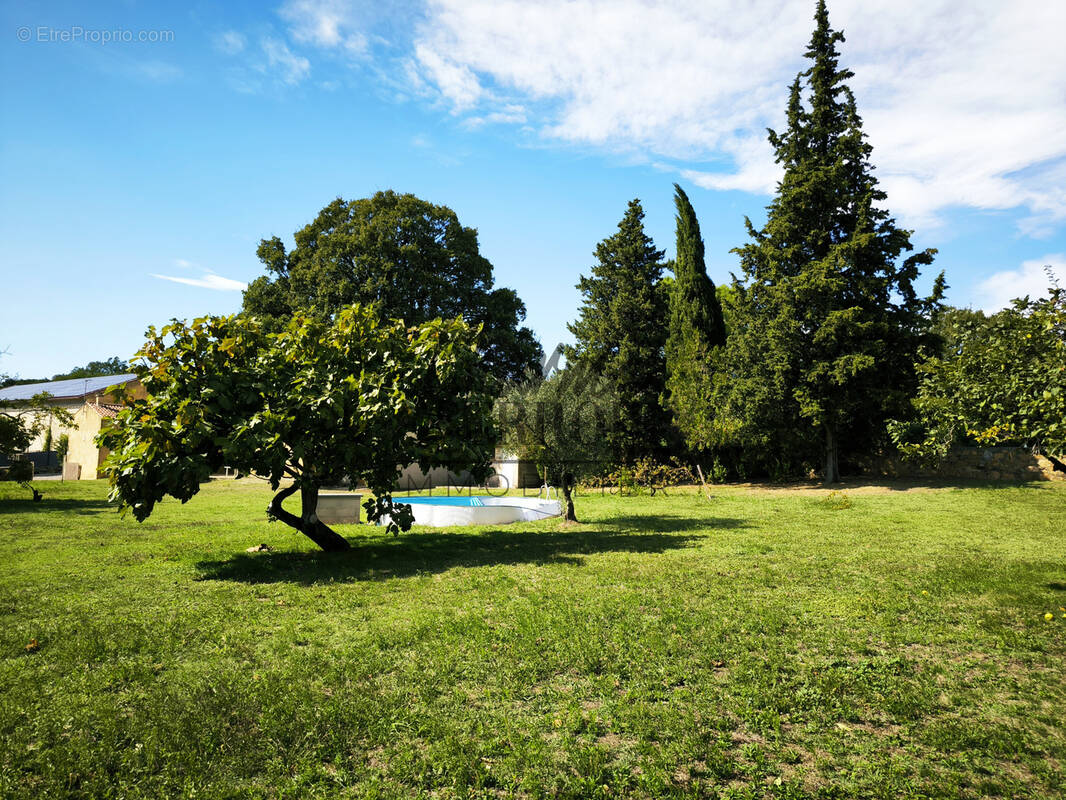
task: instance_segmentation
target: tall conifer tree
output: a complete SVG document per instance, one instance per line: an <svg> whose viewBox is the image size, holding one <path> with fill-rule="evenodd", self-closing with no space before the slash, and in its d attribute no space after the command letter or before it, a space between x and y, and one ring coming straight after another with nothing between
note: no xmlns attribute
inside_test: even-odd
<svg viewBox="0 0 1066 800"><path fill-rule="evenodd" d="M806 55L812 64L792 82L787 110L787 129L782 133L769 131L769 139L784 173L761 230L746 222L751 242L735 250L739 255L744 279L738 282L736 317L726 354L728 381L722 383L725 428L737 431L748 446L761 446L780 460L810 463L820 448L824 457L824 479L828 484L839 480L839 452L862 452L883 435L885 419L902 408L914 389L914 359L927 331L929 316L943 292L943 278L938 278L931 298L918 298L913 285L921 266L931 264L935 249L900 257L911 250L910 231L902 230L880 205L886 198L872 172L871 153L848 81L854 74L839 66L837 46L845 37L830 27L825 1L818 0L815 17L816 25Z"/></svg>
<svg viewBox="0 0 1066 800"><path fill-rule="evenodd" d="M676 227L676 260L674 264L674 279L669 296L670 322L665 351L667 378L667 404L673 413L674 421L690 446L698 450L710 445L709 424L713 418L711 403L712 377L711 357L714 349L725 344L726 334L722 310L713 281L707 275L704 256L704 246L695 212L686 194L679 185L675 183Z"/></svg>
<svg viewBox="0 0 1066 800"><path fill-rule="evenodd" d="M581 276L577 285L583 297L578 319L568 326L577 343L567 350L567 356L584 364L594 373L605 377L618 393L617 419L609 426L613 456L624 464L645 456L662 456L670 429L668 415L660 401L665 381L666 298L662 287L663 253L644 232L642 204L636 199L631 201L616 233L599 243L595 252L598 261L589 277Z"/></svg>

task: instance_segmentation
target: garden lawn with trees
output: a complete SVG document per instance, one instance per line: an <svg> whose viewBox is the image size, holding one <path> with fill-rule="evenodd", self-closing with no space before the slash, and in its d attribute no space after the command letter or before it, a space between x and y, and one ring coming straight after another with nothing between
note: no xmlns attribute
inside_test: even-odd
<svg viewBox="0 0 1066 800"><path fill-rule="evenodd" d="M914 486L841 481L841 476L894 453L934 465L958 444L1025 446L1066 470L1066 293L1057 286L993 315L944 307L942 274L923 298L915 288L935 251L916 252L887 209L826 5L818 0L806 68L790 86L785 129L768 135L783 175L761 228L747 221L748 242L735 249L741 273L725 288L709 280L698 219L685 191L676 184L677 249L671 262L645 232L643 205L635 198L577 286L581 296L566 368L546 380L535 369L542 355L516 292L498 286L473 230L449 208L393 191L331 203L287 245L275 235L259 244L266 274L247 286L241 313L153 327L129 367L146 387L96 439L109 452L103 481L0 486L0 797L900 797L1049 797L1066 795L1066 589L1066 483ZM562 490L563 520L446 530L414 529L408 506L393 505L398 468L413 463L486 477L496 445L533 463ZM0 455L17 458L56 410L44 394L0 413ZM364 485L366 516L388 527L327 526L316 516L320 489ZM640 488L637 477L695 472L703 484L623 497L604 483ZM835 491L808 484L707 486L701 465L711 480L821 476ZM115 359L87 364L86 373L128 366ZM236 468L240 481L209 479L224 467Z"/></svg>
<svg viewBox="0 0 1066 800"><path fill-rule="evenodd" d="M263 480L210 482L185 505L165 499L142 525L108 507L104 482L53 483L44 502L35 504L13 484L0 484L0 794L8 798L125 796L284 797L1052 797L1066 792L1066 616L1066 576L1060 551L1066 523L1066 484L1052 483L938 488L848 486L844 495L817 488L715 487L713 501L694 491L625 498L584 492L579 498L581 524L560 528L557 520L492 528L411 531L394 538L378 528L336 526L354 547L345 553L322 553L306 536L264 517L272 492ZM272 551L243 552L264 542Z"/></svg>

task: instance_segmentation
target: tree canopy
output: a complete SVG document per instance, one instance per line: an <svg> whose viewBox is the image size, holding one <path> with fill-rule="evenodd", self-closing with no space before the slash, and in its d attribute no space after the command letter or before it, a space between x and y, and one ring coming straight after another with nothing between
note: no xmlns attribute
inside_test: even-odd
<svg viewBox="0 0 1066 800"><path fill-rule="evenodd" d="M322 209L316 219L295 233L295 247L289 251L277 236L261 241L257 252L268 274L251 282L244 295L244 311L281 324L297 311L329 315L352 303L373 304L385 318L403 319L408 325L418 325L438 317L448 319L461 316L474 327L483 326L479 347L485 366L497 381L520 380L528 370L537 368L544 354L531 329L521 325L527 309L513 290L494 287L492 264L480 254L476 229L462 226L452 208L432 204L413 195L384 191L363 199L348 201L339 198Z"/></svg>
<svg viewBox="0 0 1066 800"><path fill-rule="evenodd" d="M143 521L165 495L188 501L211 475L225 466L264 477L277 492L269 508L270 515L299 530L326 550L347 549L348 543L315 516L319 489L346 481L353 487L364 483L374 495L364 503L371 522L388 515L390 531L410 528L410 506L391 504L399 469L415 461L427 470L438 466L469 467L478 479L487 475L495 438L491 417L492 395L476 349L476 331L462 319L435 320L409 327L366 306L354 305L337 311L330 319L296 313L282 331L273 332L252 316L204 317L189 324L176 321L160 330L151 329L134 365L148 396L131 402L97 441L111 450L104 467L111 484L111 497ZM298 491L302 497L299 517L283 508L282 501Z"/></svg>
<svg viewBox="0 0 1066 800"><path fill-rule="evenodd" d="M733 323L717 393L720 434L796 466L812 462L821 447L826 483L839 480L839 451L863 451L884 437L885 421L905 407L915 390L914 359L927 336L930 317L943 291L942 277L937 280L931 298L919 298L914 287L921 266L932 263L934 249L902 256L913 248L909 236L880 205L886 198L872 172L871 153L848 81L853 74L840 66L837 46L845 37L830 27L824 0L818 0L815 27L806 55L811 65L791 83L785 132L769 131L769 139L784 172L761 229L746 221L751 241L738 249L742 271L731 312Z"/></svg>
<svg viewBox="0 0 1066 800"><path fill-rule="evenodd" d="M124 360L116 356L112 357L101 361L90 361L85 366L77 367L66 373L54 375L51 380L58 380L106 376L127 373L130 365Z"/></svg>
<svg viewBox="0 0 1066 800"><path fill-rule="evenodd" d="M577 340L566 352L569 359L606 378L618 399L616 418L610 427L609 440L616 460L628 464L643 456L662 455L671 430L669 414L660 402L665 386L666 295L662 285L663 254L643 229L644 212L638 199L630 202L616 233L600 242L595 251L597 261L590 276L581 276L577 285L582 297L579 318L567 327Z"/></svg>
<svg viewBox="0 0 1066 800"><path fill-rule="evenodd" d="M25 451L38 435L46 431L54 424L65 427L76 427L71 414L67 409L52 402L52 396L47 393L41 393L28 400L5 400L0 411L0 454L8 458Z"/></svg>
<svg viewBox="0 0 1066 800"><path fill-rule="evenodd" d="M1066 292L1055 285L1043 299L1020 298L1011 307L987 317L983 313L957 309L945 312L938 326L945 340L940 352L930 353L917 365L921 383L914 404L914 415L894 422L889 429L903 454L935 463L953 443L967 440L981 444L1021 443L1066 460Z"/></svg>

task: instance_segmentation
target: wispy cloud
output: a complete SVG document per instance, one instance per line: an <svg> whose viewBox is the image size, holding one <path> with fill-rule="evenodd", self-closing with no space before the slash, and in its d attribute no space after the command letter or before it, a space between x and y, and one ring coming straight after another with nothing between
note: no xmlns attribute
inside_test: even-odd
<svg viewBox="0 0 1066 800"><path fill-rule="evenodd" d="M467 154L453 151L445 150L426 134L417 134L410 139L410 146L425 156L444 166L456 166L462 163L462 159Z"/></svg>
<svg viewBox="0 0 1066 800"><path fill-rule="evenodd" d="M327 48L339 48L352 55L361 55L367 51L368 38L365 32L368 14L366 8L349 0L288 0L279 11L280 16L289 23L295 41Z"/></svg>
<svg viewBox="0 0 1066 800"><path fill-rule="evenodd" d="M216 50L226 55L235 55L245 50L247 42L246 38L242 33L230 30L221 33L214 37L213 43Z"/></svg>
<svg viewBox="0 0 1066 800"><path fill-rule="evenodd" d="M505 104L497 110L481 116L472 116L467 118L464 124L470 128L477 128L489 124L520 124L526 122L527 116L525 108L518 104Z"/></svg>
<svg viewBox="0 0 1066 800"><path fill-rule="evenodd" d="M428 79L451 105L455 114L471 110L486 94L477 76L471 66L452 59L435 48L424 44L418 44L415 50L415 58Z"/></svg>
<svg viewBox="0 0 1066 800"><path fill-rule="evenodd" d="M811 31L813 3L758 0L739 6L727 0L647 2L640 0L431 0L413 43L411 66L418 82L475 125L491 121L535 125L545 139L631 152L651 161L672 160L687 179L709 188L770 193L780 175L765 137L765 126L781 127L788 82L803 65L801 56ZM1031 0L978 0L961 6L953 0L835 0L831 5L832 23L849 35L842 47L843 63L857 72L853 82L890 208L911 225L936 225L946 208L1026 209L1021 232L1040 236L1066 223L1066 142L1066 50L1059 41L1066 26L1066 4ZM509 106L522 106L522 114L507 112Z"/></svg>
<svg viewBox="0 0 1066 800"><path fill-rule="evenodd" d="M1025 261L1016 269L997 272L985 279L973 290L973 305L990 314L1009 306L1014 299L1027 296L1031 299L1047 297L1051 282L1048 272L1049 267L1056 281L1066 281L1066 253L1047 254L1042 258Z"/></svg>
<svg viewBox="0 0 1066 800"><path fill-rule="evenodd" d="M281 81L288 85L295 85L299 83L309 75L311 67L308 58L294 54L284 42L267 36L261 42L262 50L267 60L267 67L279 75Z"/></svg>
<svg viewBox="0 0 1066 800"><path fill-rule="evenodd" d="M151 277L163 280L186 285L220 291L242 291L246 288L247 284L243 282L218 275L211 271L200 267L183 259L176 259L173 264L180 269L201 271L205 274L198 278L174 276L151 273Z"/></svg>

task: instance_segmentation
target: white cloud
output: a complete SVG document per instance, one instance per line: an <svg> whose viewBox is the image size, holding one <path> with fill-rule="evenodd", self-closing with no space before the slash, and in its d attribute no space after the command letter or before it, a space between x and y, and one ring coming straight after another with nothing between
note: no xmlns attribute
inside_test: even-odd
<svg viewBox="0 0 1066 800"><path fill-rule="evenodd" d="M297 85L310 74L310 63L307 58L295 55L283 42L269 37L263 39L261 44L263 52L267 59L267 68L278 71L281 81L288 85Z"/></svg>
<svg viewBox="0 0 1066 800"><path fill-rule="evenodd" d="M415 51L416 60L428 78L440 91L451 104L456 113L471 110L484 94L481 84L470 67L459 63L429 47L419 44Z"/></svg>
<svg viewBox="0 0 1066 800"><path fill-rule="evenodd" d="M1066 281L1066 254L1057 253L1047 255L1042 258L1023 262L1018 269L997 272L982 281L973 292L974 305L988 313L993 313L1010 305L1014 299L1026 296L1034 300L1041 297L1047 297L1051 283L1046 268L1050 267L1056 280L1060 282Z"/></svg>
<svg viewBox="0 0 1066 800"><path fill-rule="evenodd" d="M296 41L326 48L340 48L352 55L363 55L368 48L368 40L363 28L367 25L369 13L357 3L346 0L288 0L278 12L290 25L290 29Z"/></svg>
<svg viewBox="0 0 1066 800"><path fill-rule="evenodd" d="M470 128L477 128L487 124L521 124L527 121L526 109L522 105L514 104L506 104L496 111L491 112L482 116L472 116L467 118L464 124Z"/></svg>
<svg viewBox="0 0 1066 800"><path fill-rule="evenodd" d="M246 46L246 39L244 35L236 31L231 30L218 34L214 39L214 48L225 55L235 55L243 51Z"/></svg>
<svg viewBox="0 0 1066 800"><path fill-rule="evenodd" d="M764 134L766 126L781 126L788 84L803 64L802 54L813 26L810 0L759 0L739 5L726 0L649 2L635 0L431 0L414 40L412 65L418 77L458 114L468 114L475 125L488 121L535 124L545 138L634 152L648 159L676 159L688 179L708 188L771 192L779 174ZM857 72L853 82L890 209L910 224L935 225L946 208L1027 209L1023 233L1044 235L1066 221L1066 54L1060 40L1066 25L1066 4L1032 0L979 0L961 5L953 0L833 0L830 10L832 24L847 33L841 63ZM524 109L506 120L508 105Z"/></svg>
<svg viewBox="0 0 1066 800"><path fill-rule="evenodd" d="M247 284L243 282L227 278L208 272L200 278L192 278L162 275L153 273L150 277L173 282L203 288L221 291L242 291L246 288Z"/></svg>

